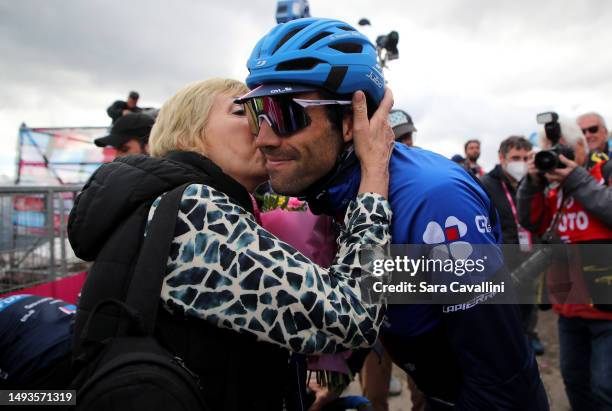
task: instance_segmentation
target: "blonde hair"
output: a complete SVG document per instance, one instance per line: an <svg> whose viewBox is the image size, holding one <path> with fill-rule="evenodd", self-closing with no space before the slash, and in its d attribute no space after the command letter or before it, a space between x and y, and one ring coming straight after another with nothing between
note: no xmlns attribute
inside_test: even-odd
<svg viewBox="0 0 612 411"><path fill-rule="evenodd" d="M221 93L236 96L246 93L248 89L244 83L232 79L215 78L192 83L182 88L162 106L152 129L149 140L149 148L151 156L160 157L173 150L194 151L199 151L207 124L209 115L216 96Z"/></svg>

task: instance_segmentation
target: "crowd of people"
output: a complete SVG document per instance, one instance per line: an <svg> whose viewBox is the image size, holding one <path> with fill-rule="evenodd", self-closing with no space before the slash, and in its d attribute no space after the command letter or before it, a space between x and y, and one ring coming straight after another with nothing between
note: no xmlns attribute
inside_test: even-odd
<svg viewBox="0 0 612 411"><path fill-rule="evenodd" d="M386 411L392 363L402 369L408 378L414 410L546 410L550 407L535 357L544 350L535 330L537 307L531 304L508 304L495 292L449 309L445 304L387 304L385 295L370 299L371 276L360 250L386 250L393 244L419 245L427 256L444 246L446 254L459 259L455 245L484 245L497 249L501 243L518 247L488 256L497 276L510 273L535 254L534 244L556 238L558 243L609 244L612 239L612 166L607 127L601 115L587 112L575 121L549 121L540 136L539 148L558 162L544 171L532 144L522 136L510 136L499 144L499 163L487 174L478 163L481 143L473 138L465 143L465 153L450 159L415 146L417 129L407 111L393 108L393 96L377 63L376 49L367 38L344 21L309 17L277 26L257 42L247 63L249 74L245 83L218 77L184 86L153 115L138 108L138 93L130 92L127 102L117 101L107 111L113 122L108 136L96 140L96 146L117 148L117 160L99 167L79 194L68 221L68 236L76 256L92 263L76 312L61 310L72 319L56 321L61 302L42 305L57 315L28 314L29 330L52 318L62 335L47 343L57 348L46 361L15 362L0 356L0 386L12 388L79 388L93 386L114 340L149 337L183 367L199 384L198 398L211 410L304 410L345 409L340 394L357 372L366 400L355 408ZM612 273L606 258L588 259L585 251L579 264L550 264L544 276L550 303L559 316L561 372L573 410L612 409L612 301L606 280ZM163 405L162 389L135 383L100 400L96 409L139 409ZM25 318L22 304L37 305L35 296L0 300L0 318ZM278 194L290 198L301 212L267 213L261 202ZM151 294L160 302L141 309L144 296ZM162 237L160 226L170 219L172 230ZM592 287L598 287L598 302L591 297ZM137 282L148 269L150 281ZM133 342L132 356L141 353Z"/></svg>

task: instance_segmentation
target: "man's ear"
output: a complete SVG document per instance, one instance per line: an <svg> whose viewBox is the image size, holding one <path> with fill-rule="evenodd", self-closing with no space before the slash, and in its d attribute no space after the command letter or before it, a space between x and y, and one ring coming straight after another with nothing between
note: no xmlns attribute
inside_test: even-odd
<svg viewBox="0 0 612 411"><path fill-rule="evenodd" d="M344 143L352 142L353 138L353 120L352 111L346 111L343 116L342 123L342 136Z"/></svg>

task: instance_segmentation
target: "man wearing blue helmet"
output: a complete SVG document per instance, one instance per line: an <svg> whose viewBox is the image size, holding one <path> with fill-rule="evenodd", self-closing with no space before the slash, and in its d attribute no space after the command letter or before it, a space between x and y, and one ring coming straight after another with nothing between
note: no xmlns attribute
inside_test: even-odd
<svg viewBox="0 0 612 411"><path fill-rule="evenodd" d="M252 91L238 100L244 104L256 142L266 158L271 185L278 192L306 197L312 210L332 215L342 212L356 195L361 176L351 145L353 130L362 125L353 124L349 109L371 115L381 102L385 93L384 78L376 59L376 50L366 37L342 21L309 17L276 26L257 43L247 64L250 73L246 83ZM520 317L515 305L475 304L458 308L441 305L390 305L381 339L396 364L409 373L426 396L431 410L482 410L497 409L548 410L547 400L534 357L521 330ZM488 244L494 247L500 242L501 234L494 210L484 189L461 168L443 157L426 150L415 150L396 142L390 164L390 184L389 199L394 212L392 234L394 244L441 244L452 251L457 244ZM477 224L484 219L491 224Z"/></svg>

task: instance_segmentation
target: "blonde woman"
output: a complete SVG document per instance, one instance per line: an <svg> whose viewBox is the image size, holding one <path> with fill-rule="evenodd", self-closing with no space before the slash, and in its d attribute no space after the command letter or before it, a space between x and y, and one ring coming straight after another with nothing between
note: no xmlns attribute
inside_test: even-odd
<svg viewBox="0 0 612 411"><path fill-rule="evenodd" d="M264 160L256 148L242 107L233 101L248 90L241 82L223 79L213 79L188 85L167 101L161 109L149 140L151 157L131 156L103 166L92 177L77 200L70 217L69 236L75 252L82 258L96 261L83 292L80 310L83 317L101 296L121 298L121 273L128 272L132 262L126 250L134 248L134 232L142 237L145 220L152 220L160 195L186 182L194 182L183 194L161 294L164 308L158 316L157 337L167 349L184 359L188 367L200 377L205 398L213 410L281 410L287 381L295 377L287 374L288 350L306 354L335 352L374 344L383 314L383 306L360 301L360 284L356 279L363 273L355 252L358 246L386 246L389 242L390 209L387 200L388 172L362 179L361 193L345 214L345 229L339 237L339 251L331 268L323 269L259 226L254 218L250 192L267 179ZM361 132L355 138L355 148L363 167L388 152L394 137L386 121L392 99L390 92L374 117L368 121L364 107L353 110ZM116 270L113 278L96 274L95 266ZM315 115L324 107L310 107L308 114Z"/></svg>

